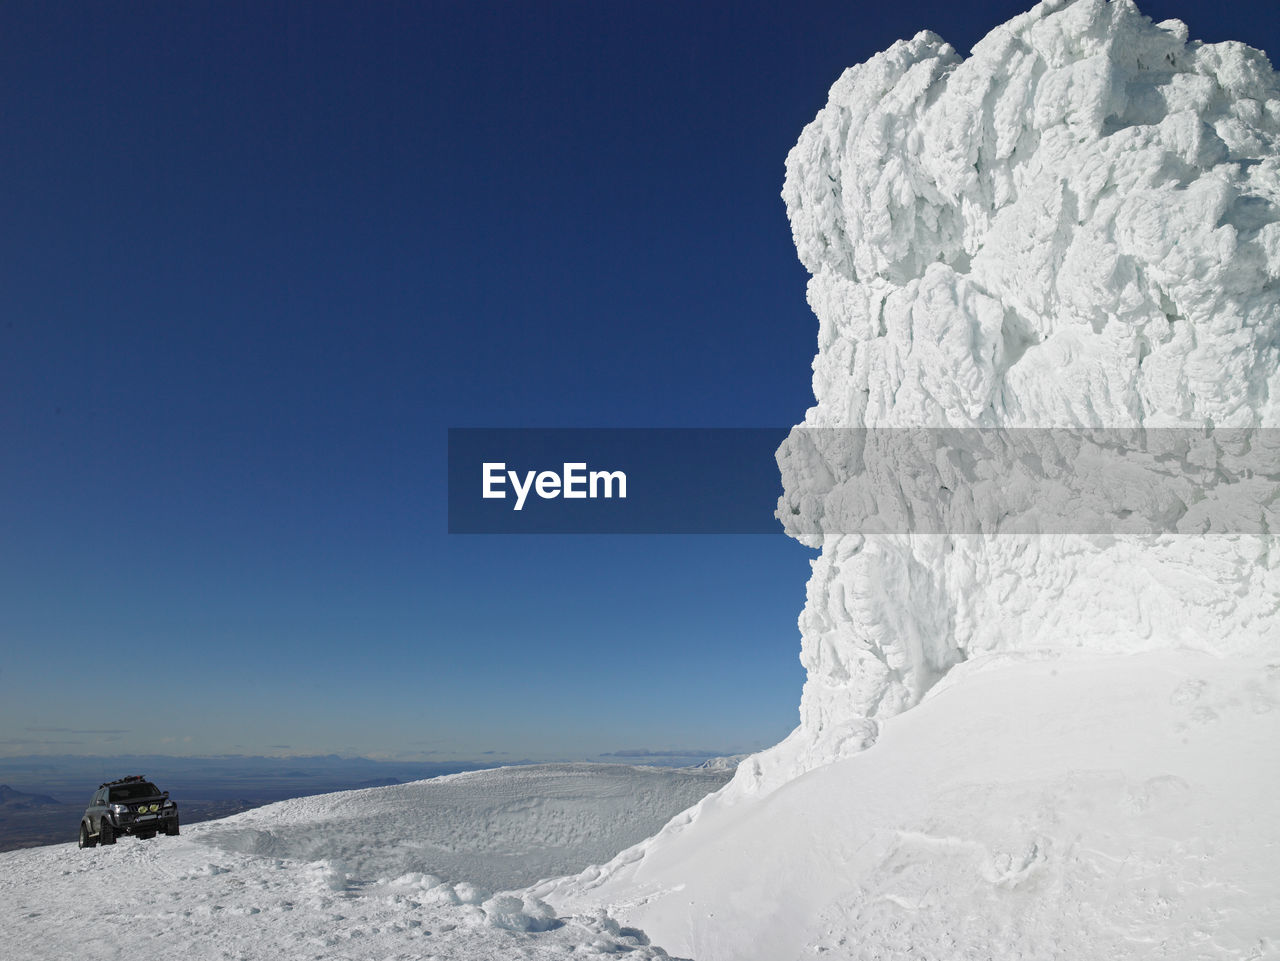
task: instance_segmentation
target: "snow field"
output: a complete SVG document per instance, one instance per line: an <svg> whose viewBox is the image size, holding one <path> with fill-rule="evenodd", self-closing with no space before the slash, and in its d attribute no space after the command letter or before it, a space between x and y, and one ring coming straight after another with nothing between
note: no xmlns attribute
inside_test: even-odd
<svg viewBox="0 0 1280 961"><path fill-rule="evenodd" d="M641 961L668 956L637 930L621 927L599 908L560 918L546 902L523 893L492 893L505 882L581 869L652 833L675 813L726 781L730 772L567 764L501 768L400 785L290 800L217 821L185 826L181 838L122 839L113 846L80 850L71 844L0 854L0 898L7 906L7 923L0 931L0 956L91 961L148 956L246 961L290 959L341 959L487 961L499 958L553 959L623 954Z"/></svg>
<svg viewBox="0 0 1280 961"><path fill-rule="evenodd" d="M601 914L552 921L547 906L529 899L477 899L477 889L423 876L405 877L366 886L343 880L324 862L305 863L219 851L184 836L143 841L125 837L113 847L79 850L69 844L0 855L0 894L6 905L6 924L0 940L5 958L97 961L143 957L206 959L350 961L490 961L501 958L556 959L624 954L637 959L665 958L665 952L648 946L639 932L625 932Z"/></svg>

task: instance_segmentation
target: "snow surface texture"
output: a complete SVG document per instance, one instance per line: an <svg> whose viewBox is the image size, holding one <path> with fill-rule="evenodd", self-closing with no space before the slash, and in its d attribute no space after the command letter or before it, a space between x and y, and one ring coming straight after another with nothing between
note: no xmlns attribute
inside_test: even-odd
<svg viewBox="0 0 1280 961"><path fill-rule="evenodd" d="M153 957L271 961L279 959L342 959L488 961L499 958L559 959L623 954L638 961L668 957L639 931L625 928L596 908L560 918L546 903L522 893L491 893L504 879L579 869L655 831L668 817L724 782L730 772L638 768L610 765L546 765L473 772L404 785L331 794L283 802L217 821L185 826L181 838L121 839L114 846L80 850L69 844L0 854L0 901L7 911L0 932L0 957L55 961Z"/></svg>
<svg viewBox="0 0 1280 961"><path fill-rule="evenodd" d="M784 195L799 257L812 274L807 297L820 323L813 382L817 403L778 454L785 488L778 515L793 536L820 548L800 623L807 676L799 730L788 742L740 767L735 790L768 790L817 765L862 749L875 740L879 722L911 706L954 665L983 652L1076 649L1119 652L1186 646L1226 653L1280 649L1280 568L1262 515L1250 536L1123 535L861 536L847 481L866 465L855 428L1277 428L1280 419L1280 87L1264 55L1240 43L1190 44L1181 21L1154 24L1127 0L1044 3L990 32L964 60L939 37L924 32L844 72L788 157ZM960 462L939 465L933 492L1001 484ZM1235 453L1210 437L1174 457L1219 472ZM902 477L905 502L925 500L930 477ZM1275 483L1259 486L1254 505L1259 511L1280 492ZM1105 518L1117 505L1079 504ZM1193 510L1198 494L1178 495Z"/></svg>
<svg viewBox="0 0 1280 961"><path fill-rule="evenodd" d="M1167 649L1133 656L988 654L959 666L914 709L885 721L881 740L867 751L813 770L767 795L715 794L651 841L574 879L539 886L530 893L569 913L603 903L623 923L636 925L672 953L707 961L792 961L814 957L858 961L1272 961L1280 957L1280 762L1280 663Z"/></svg>
<svg viewBox="0 0 1280 961"><path fill-rule="evenodd" d="M465 881L491 891L513 889L610 859L620 850L651 835L672 816L723 785L732 770L650 768L600 764L549 764L452 775L415 783L287 800L209 824L199 839L226 850L306 861L327 860L334 870L358 878L388 878L411 872L427 872L454 881Z"/></svg>

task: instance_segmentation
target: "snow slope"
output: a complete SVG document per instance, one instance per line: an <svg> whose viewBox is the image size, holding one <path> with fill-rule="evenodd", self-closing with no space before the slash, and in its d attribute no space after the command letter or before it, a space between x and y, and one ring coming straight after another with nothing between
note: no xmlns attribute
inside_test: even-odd
<svg viewBox="0 0 1280 961"><path fill-rule="evenodd" d="M492 894L505 883L583 867L653 833L667 818L725 782L729 773L584 764L501 768L408 784L289 800L218 821L186 826L180 838L121 839L115 846L81 850L70 844L0 854L0 902L7 906L0 934L0 957L58 961L150 957L217 959L449 959L453 961L491 961L496 958L553 959L622 953L638 959L667 957L640 932L623 928L596 909L560 919L541 901L518 894Z"/></svg>
<svg viewBox="0 0 1280 961"><path fill-rule="evenodd" d="M574 879L539 886L533 891L566 912L605 903L622 922L639 926L671 952L705 961L788 961L809 957L959 961L1023 958L1089 961L1280 959L1280 760L1280 662L1219 658L1197 651L1163 651L1115 657L990 655L958 667L915 708L886 721L877 744L859 754L814 770L764 796L714 795L657 837Z"/></svg>

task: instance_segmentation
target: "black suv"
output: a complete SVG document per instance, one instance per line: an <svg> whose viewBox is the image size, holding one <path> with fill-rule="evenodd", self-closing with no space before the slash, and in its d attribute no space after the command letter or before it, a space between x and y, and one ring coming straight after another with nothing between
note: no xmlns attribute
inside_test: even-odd
<svg viewBox="0 0 1280 961"><path fill-rule="evenodd" d="M113 844L119 835L131 834L143 839L153 838L160 831L170 836L179 835L179 817L176 803L168 799L168 792L161 792L151 783L141 776L133 776L102 784L94 795L81 821L79 832L79 844L81 848Z"/></svg>

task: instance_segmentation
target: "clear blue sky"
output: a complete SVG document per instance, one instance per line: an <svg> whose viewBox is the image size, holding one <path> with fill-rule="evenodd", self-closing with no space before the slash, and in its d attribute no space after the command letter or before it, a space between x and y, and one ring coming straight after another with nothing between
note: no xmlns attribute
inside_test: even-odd
<svg viewBox="0 0 1280 961"><path fill-rule="evenodd" d="M780 198L784 156L842 69L925 27L963 49L1025 4L968 0L886 3L599 2L293 3L66 3L14 0L0 17L0 753L338 753L414 757L581 757L622 750L743 750L771 744L794 726L802 677L797 627L810 553L781 536L465 537L445 534L445 430L461 426L780 426L802 418L816 333ZM1151 0L1145 13L1188 20L1193 36L1280 49L1275 4Z"/></svg>

